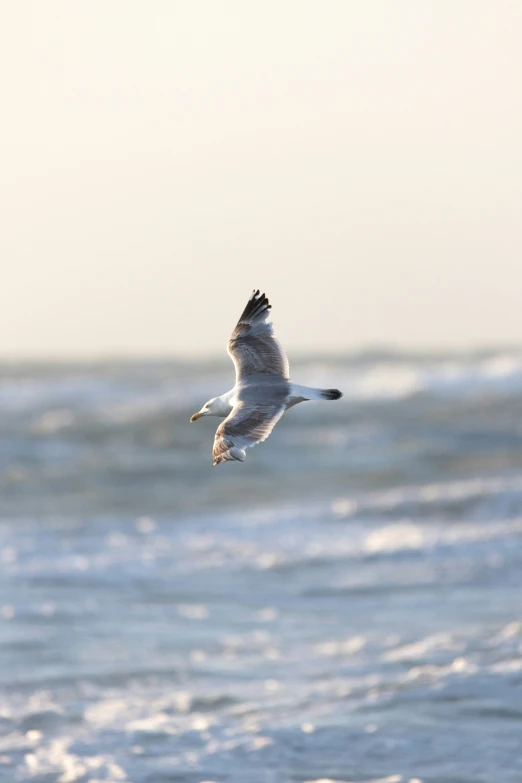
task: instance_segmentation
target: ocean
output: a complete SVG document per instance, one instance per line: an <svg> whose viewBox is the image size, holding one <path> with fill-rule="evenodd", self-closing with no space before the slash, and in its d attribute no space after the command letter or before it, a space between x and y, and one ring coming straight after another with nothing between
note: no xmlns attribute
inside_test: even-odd
<svg viewBox="0 0 522 783"><path fill-rule="evenodd" d="M227 357L221 362L140 361L75 364L1 364L0 377L0 781L42 783L304 783L322 781L401 783L516 783L522 782L522 352L508 351L428 356L378 352L341 357L300 359L292 365L293 375L302 384L340 388L345 396L338 402L301 404L284 415L267 442L247 452L247 461L212 467L211 450L217 419L188 420L207 399L233 386L233 368Z"/></svg>

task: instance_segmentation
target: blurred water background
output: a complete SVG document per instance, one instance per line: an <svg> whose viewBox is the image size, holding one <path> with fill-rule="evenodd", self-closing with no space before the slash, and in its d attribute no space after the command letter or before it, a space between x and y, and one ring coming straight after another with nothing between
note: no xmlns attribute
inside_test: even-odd
<svg viewBox="0 0 522 783"><path fill-rule="evenodd" d="M301 405L284 416L267 443L248 451L246 463L211 467L211 449L217 418L189 424L189 415L233 384L233 368L227 358L220 363L160 361L83 364L2 364L0 376L0 781L41 783L103 781L135 783L301 783L321 780L444 783L520 783L522 776L522 353L510 351L463 355L418 356L378 353L295 361L292 374L300 383L343 389L341 402Z"/></svg>

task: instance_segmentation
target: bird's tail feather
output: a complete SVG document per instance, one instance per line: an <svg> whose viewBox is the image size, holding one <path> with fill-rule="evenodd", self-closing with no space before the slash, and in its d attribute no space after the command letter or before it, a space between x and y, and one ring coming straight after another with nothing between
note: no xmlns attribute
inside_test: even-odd
<svg viewBox="0 0 522 783"><path fill-rule="evenodd" d="M338 400L343 396L341 391L337 389L324 389L320 391L321 395L321 399L328 400Z"/></svg>
<svg viewBox="0 0 522 783"><path fill-rule="evenodd" d="M341 391L337 389L323 389L304 386L296 384L292 384L292 388L291 397L300 401L311 400L321 401L322 400L335 400L339 399L343 396Z"/></svg>

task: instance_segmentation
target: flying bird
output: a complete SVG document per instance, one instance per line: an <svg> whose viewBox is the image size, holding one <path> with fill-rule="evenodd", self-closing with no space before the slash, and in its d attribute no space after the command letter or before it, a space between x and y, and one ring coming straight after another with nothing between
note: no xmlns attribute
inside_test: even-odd
<svg viewBox="0 0 522 783"><path fill-rule="evenodd" d="M268 320L271 307L266 295L254 290L228 342L228 352L234 362L236 373L236 385L229 391L208 401L189 421L193 422L204 416L226 417L217 429L213 447L213 465L228 461L244 461L246 456L245 449L266 440L285 411L301 402L309 400L337 400L343 396L338 389L319 389L296 384L290 380L288 360L281 345L274 335L272 324Z"/></svg>

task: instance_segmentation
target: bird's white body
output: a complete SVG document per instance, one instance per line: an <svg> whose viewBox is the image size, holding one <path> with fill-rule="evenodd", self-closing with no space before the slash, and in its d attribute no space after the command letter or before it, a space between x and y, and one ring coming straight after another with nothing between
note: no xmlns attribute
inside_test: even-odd
<svg viewBox="0 0 522 783"><path fill-rule="evenodd" d="M211 400L205 404L200 412L203 415L207 415L219 417L226 417L231 413L237 402L242 400L242 383L235 385L231 390ZM300 402L314 400L319 401L325 399L322 395L324 390L297 384L289 381L288 397L285 403L285 409L287 410Z"/></svg>

